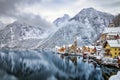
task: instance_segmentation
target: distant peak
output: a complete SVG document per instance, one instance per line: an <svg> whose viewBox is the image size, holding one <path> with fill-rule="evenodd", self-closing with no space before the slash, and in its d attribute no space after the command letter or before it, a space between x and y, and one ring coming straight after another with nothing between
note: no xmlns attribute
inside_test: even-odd
<svg viewBox="0 0 120 80"><path fill-rule="evenodd" d="M64 14L64 16L57 18L53 23L58 26L58 25L67 21L71 18L70 17L68 14Z"/></svg>
<svg viewBox="0 0 120 80"><path fill-rule="evenodd" d="M70 18L69 17L69 15L68 14L64 14L63 18L64 17Z"/></svg>
<svg viewBox="0 0 120 80"><path fill-rule="evenodd" d="M91 8L84 8L76 15L83 15L81 16L86 15L84 16L90 15L88 16L92 15L95 15L96 13L96 15L102 12L95 9L90 7Z"/></svg>
<svg viewBox="0 0 120 80"><path fill-rule="evenodd" d="M91 7L89 8L83 8L86 10L95 10L95 9Z"/></svg>
<svg viewBox="0 0 120 80"><path fill-rule="evenodd" d="M57 18L59 19L63 19L63 18L67 19L71 17L67 14L62 15L64 16Z"/></svg>
<svg viewBox="0 0 120 80"><path fill-rule="evenodd" d="M97 10L91 7L89 8L85 8L80 11L80 12L85 11L91 12L92 11L97 11Z"/></svg>

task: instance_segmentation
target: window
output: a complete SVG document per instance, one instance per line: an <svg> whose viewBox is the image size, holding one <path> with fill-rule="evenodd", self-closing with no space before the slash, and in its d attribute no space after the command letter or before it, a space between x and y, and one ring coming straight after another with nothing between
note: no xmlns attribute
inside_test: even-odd
<svg viewBox="0 0 120 80"><path fill-rule="evenodd" d="M113 57L116 58L117 58L117 56Z"/></svg>
<svg viewBox="0 0 120 80"><path fill-rule="evenodd" d="M112 57L112 54L110 54L110 57Z"/></svg>
<svg viewBox="0 0 120 80"><path fill-rule="evenodd" d="M117 53L114 54L117 55Z"/></svg>
<svg viewBox="0 0 120 80"><path fill-rule="evenodd" d="M119 51L119 55L120 57L120 53Z"/></svg>
<svg viewBox="0 0 120 80"><path fill-rule="evenodd" d="M120 47L119 50L120 52Z"/></svg>
<svg viewBox="0 0 120 80"><path fill-rule="evenodd" d="M115 52L117 50L115 47Z"/></svg>

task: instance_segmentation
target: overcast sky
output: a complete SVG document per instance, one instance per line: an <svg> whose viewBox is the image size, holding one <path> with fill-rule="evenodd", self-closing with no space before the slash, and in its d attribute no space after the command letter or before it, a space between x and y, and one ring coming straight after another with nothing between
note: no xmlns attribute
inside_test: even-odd
<svg viewBox="0 0 120 80"><path fill-rule="evenodd" d="M38 24L42 21L43 22L47 20L49 22L54 22L52 21L59 17L63 16L65 14L69 14L71 17L78 13L81 9L85 8L92 7L96 9L104 12L108 12L115 15L119 13L120 11L120 0L0 0L0 21L2 21L2 22L7 24L12 22L16 20L27 21L28 21L30 24L32 20L34 24Z"/></svg>

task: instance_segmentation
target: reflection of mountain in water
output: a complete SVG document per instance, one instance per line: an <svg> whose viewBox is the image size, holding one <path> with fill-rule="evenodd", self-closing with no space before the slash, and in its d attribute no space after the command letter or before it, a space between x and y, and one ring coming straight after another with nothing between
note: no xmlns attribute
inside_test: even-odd
<svg viewBox="0 0 120 80"><path fill-rule="evenodd" d="M0 71L0 80L17 80L14 76L7 74L5 71L1 70Z"/></svg>
<svg viewBox="0 0 120 80"><path fill-rule="evenodd" d="M74 65L70 60L69 64L66 64L65 61L58 57L60 56L51 51L35 50L2 50L0 52L0 63L1 67L0 68L10 74L14 75L19 78L23 80L31 80L29 79L36 80L41 80L39 79L46 80L79 80L103 80L102 75L99 67L95 69L93 65L92 64L84 63L81 60L81 58L78 58L77 61L77 66L74 66Z"/></svg>

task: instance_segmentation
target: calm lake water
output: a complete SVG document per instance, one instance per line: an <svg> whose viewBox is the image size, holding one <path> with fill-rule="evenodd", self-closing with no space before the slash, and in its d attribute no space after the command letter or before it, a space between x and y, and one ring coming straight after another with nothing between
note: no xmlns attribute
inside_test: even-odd
<svg viewBox="0 0 120 80"><path fill-rule="evenodd" d="M76 65L70 60L66 56L64 59L60 58L60 55L56 54L53 52L49 50L0 50L0 80L104 80L103 76L102 75L102 71L100 67L99 66L95 68L93 64L85 62L82 62L82 58L80 57L76 57L77 61Z"/></svg>

